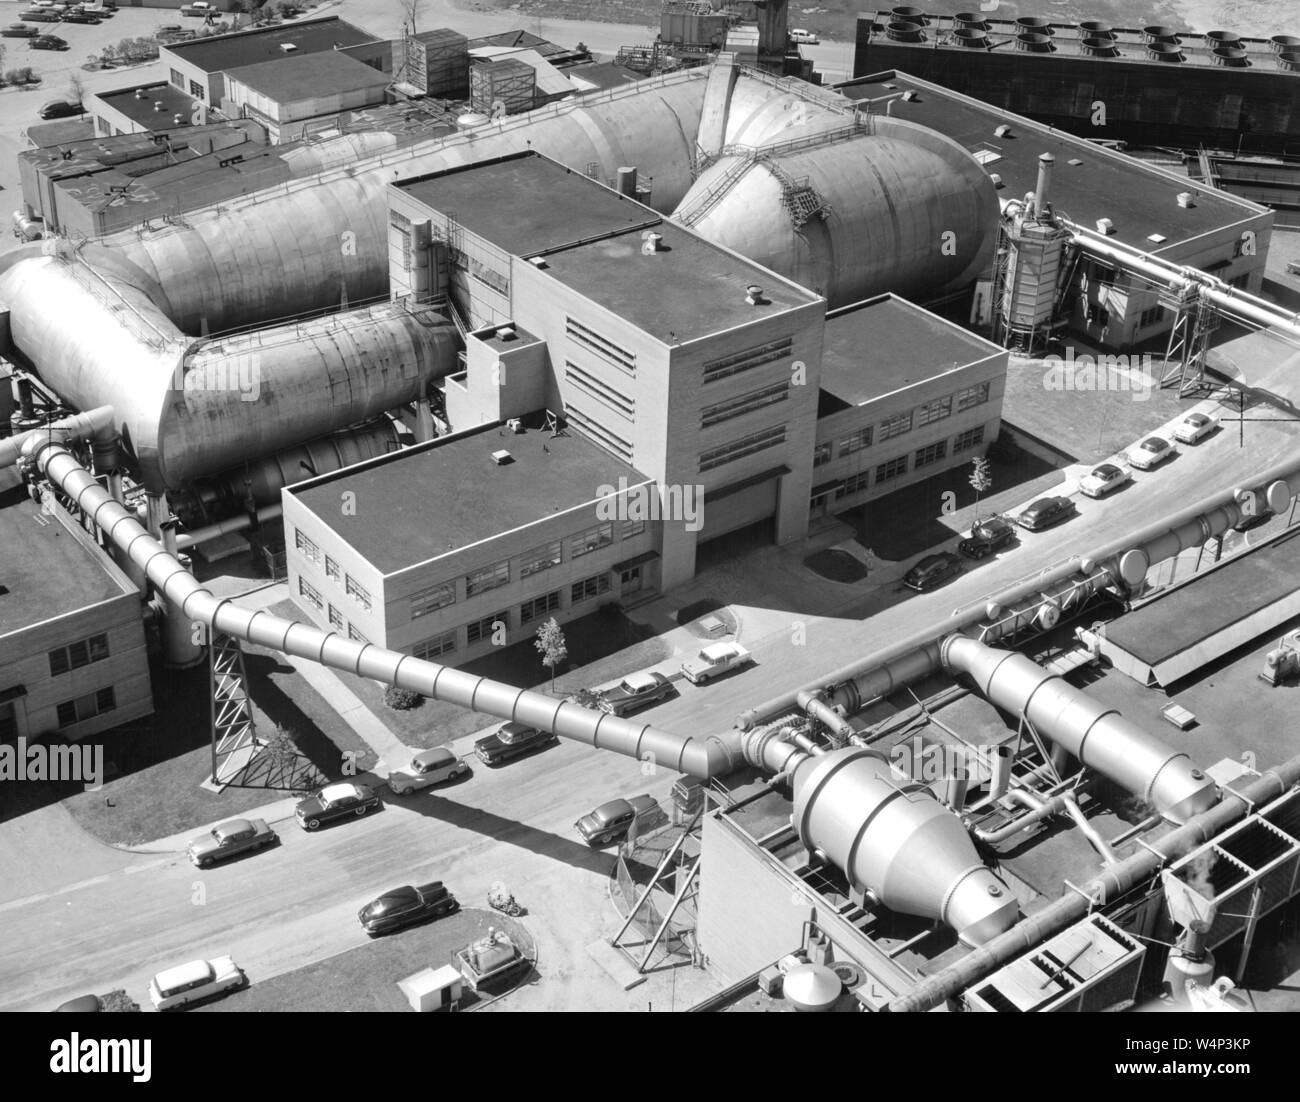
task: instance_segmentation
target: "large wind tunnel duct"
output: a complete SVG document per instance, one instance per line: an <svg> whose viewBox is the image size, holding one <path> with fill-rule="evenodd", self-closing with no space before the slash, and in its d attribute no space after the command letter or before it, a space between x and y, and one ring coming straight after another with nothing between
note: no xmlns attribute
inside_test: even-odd
<svg viewBox="0 0 1300 1102"><path fill-rule="evenodd" d="M64 446L36 439L28 442L24 451L43 471L146 576L167 601L168 613L247 642L507 720L523 723L583 743L706 779L732 771L740 762L739 734L730 739L679 737L658 729L369 644L352 641L309 625L239 606L208 591L124 507L115 502Z"/></svg>
<svg viewBox="0 0 1300 1102"><path fill-rule="evenodd" d="M969 637L953 636L944 641L941 652L943 664L950 672L967 674L987 700L1015 715L1022 714L1040 734L1058 744L1084 764L1148 802L1163 816L1178 824L1214 805L1219 799L1216 783L1195 766L1187 754L1175 751L1119 714L1017 652L997 650Z"/></svg>
<svg viewBox="0 0 1300 1102"><path fill-rule="evenodd" d="M804 759L794 768L792 823L805 847L822 852L845 873L853 887L867 891L892 911L944 922L968 945L980 945L1014 925L1020 914L1014 895L982 862L961 820L942 806L922 783L900 783L883 754L860 748L847 748Z"/></svg>

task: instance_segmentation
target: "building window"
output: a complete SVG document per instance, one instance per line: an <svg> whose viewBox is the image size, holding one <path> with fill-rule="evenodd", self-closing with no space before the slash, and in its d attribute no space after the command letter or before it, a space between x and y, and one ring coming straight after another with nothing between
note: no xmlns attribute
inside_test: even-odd
<svg viewBox="0 0 1300 1102"><path fill-rule="evenodd" d="M846 479L835 491L835 499L839 500L853 495L868 488L869 482L869 474L866 470Z"/></svg>
<svg viewBox="0 0 1300 1102"><path fill-rule="evenodd" d="M368 611L372 608L370 592L363 587L350 575L345 575L345 586L347 594L355 599Z"/></svg>
<svg viewBox="0 0 1300 1102"><path fill-rule="evenodd" d="M839 441L839 455L843 457L871 446L873 437L873 429L869 426L857 431Z"/></svg>
<svg viewBox="0 0 1300 1102"><path fill-rule="evenodd" d="M410 596L410 618L416 619L454 603L456 599L455 582L447 582L420 590Z"/></svg>
<svg viewBox="0 0 1300 1102"><path fill-rule="evenodd" d="M612 387L594 375L566 361L566 378L570 384L619 413L629 418L635 418L635 400Z"/></svg>
<svg viewBox="0 0 1300 1102"><path fill-rule="evenodd" d="M784 381L715 404L701 410L701 427L707 427L786 400L789 395L789 381Z"/></svg>
<svg viewBox="0 0 1300 1102"><path fill-rule="evenodd" d="M917 450L915 454L915 467L919 468L933 464L945 458L947 454L947 440L938 442Z"/></svg>
<svg viewBox="0 0 1300 1102"><path fill-rule="evenodd" d="M562 564L562 540L557 540L551 543L531 549L525 553L521 560L519 571L519 575L521 579Z"/></svg>
<svg viewBox="0 0 1300 1102"><path fill-rule="evenodd" d="M412 655L418 659L431 660L452 652L456 649L456 633L454 629L416 644L412 649Z"/></svg>
<svg viewBox="0 0 1300 1102"><path fill-rule="evenodd" d="M565 414L566 421L582 435L616 456L628 462L632 459L632 446L630 442L614 433L589 415L570 404L566 403Z"/></svg>
<svg viewBox="0 0 1300 1102"><path fill-rule="evenodd" d="M1244 273L1237 276L1233 277L1227 281L1229 286L1240 289L1246 289L1249 283L1250 273Z"/></svg>
<svg viewBox="0 0 1300 1102"><path fill-rule="evenodd" d="M814 467L821 466L829 462L832 458L833 446L832 442L827 441L816 445L813 456L813 463Z"/></svg>
<svg viewBox="0 0 1300 1102"><path fill-rule="evenodd" d="M1147 328L1155 325L1160 322L1163 312L1163 308L1158 304L1142 311L1139 317L1138 328Z"/></svg>
<svg viewBox="0 0 1300 1102"><path fill-rule="evenodd" d="M566 317L566 334L571 341L594 354L601 359L631 374L635 374L636 366L636 354L620 347L612 341L578 322L570 317Z"/></svg>
<svg viewBox="0 0 1300 1102"><path fill-rule="evenodd" d="M906 433L912 429L912 412L908 411L896 415L880 423L880 435L882 440L891 438Z"/></svg>
<svg viewBox="0 0 1300 1102"><path fill-rule="evenodd" d="M326 553L325 558L325 571L327 576L337 582L341 580L341 573L339 563Z"/></svg>
<svg viewBox="0 0 1300 1102"><path fill-rule="evenodd" d="M949 395L936 399L920 407L916 412L915 424L918 427L949 417L952 411L952 396Z"/></svg>
<svg viewBox="0 0 1300 1102"><path fill-rule="evenodd" d="M73 700L60 703L57 707L57 721L61 729L89 719L112 710L116 709L115 691L112 686Z"/></svg>
<svg viewBox="0 0 1300 1102"><path fill-rule="evenodd" d="M509 564L508 560L503 560L470 573L466 575L467 597L472 597L507 584L510 580Z"/></svg>
<svg viewBox="0 0 1300 1102"><path fill-rule="evenodd" d="M907 473L908 469L908 457L903 455L881 464L876 468L875 477L877 484L898 478Z"/></svg>
<svg viewBox="0 0 1300 1102"><path fill-rule="evenodd" d="M51 676L57 676L70 670L82 667L109 657L108 639L106 634L98 634L89 638L49 652L48 656Z"/></svg>
<svg viewBox="0 0 1300 1102"><path fill-rule="evenodd" d="M192 97L201 101L206 100L206 91L204 87L201 83L191 80L189 83L189 92Z"/></svg>
<svg viewBox="0 0 1300 1102"><path fill-rule="evenodd" d="M307 600L318 609L322 609L324 606L322 596L318 590L310 584L300 575L298 581L299 594Z"/></svg>
<svg viewBox="0 0 1300 1102"><path fill-rule="evenodd" d="M570 603L574 604L600 596L608 592L611 587L608 573L603 573L572 584Z"/></svg>
<svg viewBox="0 0 1300 1102"><path fill-rule="evenodd" d="M1092 320L1103 329L1108 327L1109 323L1109 310L1103 306L1096 306Z"/></svg>
<svg viewBox="0 0 1300 1102"><path fill-rule="evenodd" d="M981 425L961 433L954 439L953 448L954 454L980 446L983 442L984 436L984 426Z"/></svg>
<svg viewBox="0 0 1300 1102"><path fill-rule="evenodd" d="M488 266L478 259L473 257L467 257L468 263L468 271L472 278L485 285L498 294L504 297L509 297L509 279L505 274Z"/></svg>
<svg viewBox="0 0 1300 1102"><path fill-rule="evenodd" d="M729 376L746 371L759 366L786 358L792 354L793 337L787 337L781 340L769 343L721 358L706 362L703 367L703 382L707 384Z"/></svg>
<svg viewBox="0 0 1300 1102"><path fill-rule="evenodd" d="M319 564L321 557L320 547L312 540L299 530L295 528L295 548L307 558Z"/></svg>
<svg viewBox="0 0 1300 1102"><path fill-rule="evenodd" d="M559 609L561 604L561 591L557 590L548 594L535 598L520 605L520 624L526 624L540 618L548 613Z"/></svg>
<svg viewBox="0 0 1300 1102"><path fill-rule="evenodd" d="M644 533L647 523L643 520L627 520L623 522L621 530L621 540L627 540Z"/></svg>
<svg viewBox="0 0 1300 1102"><path fill-rule="evenodd" d="M485 639L490 639L497 629L497 624L508 630L509 624L509 610L504 610L467 625L467 644L472 645Z"/></svg>
<svg viewBox="0 0 1300 1102"><path fill-rule="evenodd" d="M344 618L339 610L331 604L328 607L328 616L330 625L335 628L341 631L345 628L345 623Z"/></svg>
<svg viewBox="0 0 1300 1102"><path fill-rule="evenodd" d="M956 393L956 410L960 412L987 402L990 394L990 384L988 381L961 390Z"/></svg>
<svg viewBox="0 0 1300 1102"><path fill-rule="evenodd" d="M784 443L786 438L787 426L783 424L753 433L724 445L702 452L699 458L699 467L702 472L719 467L747 456Z"/></svg>
<svg viewBox="0 0 1300 1102"><path fill-rule="evenodd" d="M368 645L370 641L353 625L349 623L348 630L348 639Z"/></svg>
<svg viewBox="0 0 1300 1102"><path fill-rule="evenodd" d="M171 69L169 78L172 85L180 90L184 91L185 87L185 79L182 73L176 69Z"/></svg>
<svg viewBox="0 0 1300 1102"><path fill-rule="evenodd" d="M612 528L612 523L608 522L571 537L569 554L571 559L576 558L610 545L613 541Z"/></svg>

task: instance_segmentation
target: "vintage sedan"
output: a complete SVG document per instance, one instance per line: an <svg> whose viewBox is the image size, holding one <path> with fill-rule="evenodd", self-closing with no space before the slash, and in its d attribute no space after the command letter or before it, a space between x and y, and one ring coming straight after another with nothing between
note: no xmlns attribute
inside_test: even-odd
<svg viewBox="0 0 1300 1102"><path fill-rule="evenodd" d="M681 670L686 679L697 685L701 685L723 674L754 662L749 650L736 642L719 642L704 647L693 657L682 663Z"/></svg>
<svg viewBox="0 0 1300 1102"><path fill-rule="evenodd" d="M396 795L402 795L456 778L468 771L468 765L462 761L447 747L439 747L418 753L405 765L399 767L390 772L387 779L389 789Z"/></svg>
<svg viewBox="0 0 1300 1102"><path fill-rule="evenodd" d="M1218 426L1217 418L1205 413L1194 412L1189 414L1180 421L1173 431L1174 439L1181 443L1190 444L1196 443L1213 433Z"/></svg>
<svg viewBox="0 0 1300 1102"><path fill-rule="evenodd" d="M1125 470L1114 464L1104 463L1095 468L1079 482L1079 491L1090 498L1099 498L1127 483L1132 476Z"/></svg>
<svg viewBox="0 0 1300 1102"><path fill-rule="evenodd" d="M958 550L961 554L973 559L983 558L1012 543L1016 538L1014 527L1004 518L999 515L981 520L973 526L968 536L959 542Z"/></svg>
<svg viewBox="0 0 1300 1102"><path fill-rule="evenodd" d="M356 783L338 783L327 786L314 795L299 801L295 809L295 818L305 830L314 831L324 824L346 818L361 817L380 806L379 798L370 787Z"/></svg>
<svg viewBox="0 0 1300 1102"><path fill-rule="evenodd" d="M247 979L244 973L229 955L211 960L198 960L163 971L154 976L149 985L150 998L156 1010L165 1011L211 998L246 985Z"/></svg>
<svg viewBox="0 0 1300 1102"><path fill-rule="evenodd" d="M675 693L672 683L663 674L641 672L628 675L617 686L601 693L599 706L602 711L621 717L662 701Z"/></svg>
<svg viewBox="0 0 1300 1102"><path fill-rule="evenodd" d="M495 766L532 751L558 742L558 736L523 724L508 722L489 735L475 741L475 752L479 759L489 766Z"/></svg>
<svg viewBox="0 0 1300 1102"><path fill-rule="evenodd" d="M1040 531L1066 519L1075 514L1076 506L1068 497L1055 496L1037 499L1024 509L1017 518L1019 526L1030 531Z"/></svg>
<svg viewBox="0 0 1300 1102"><path fill-rule="evenodd" d="M590 846L599 847L620 839L625 835L634 818L652 814L659 810L658 802L646 793L629 799L616 799L603 804L577 821L574 826Z"/></svg>
<svg viewBox="0 0 1300 1102"><path fill-rule="evenodd" d="M261 819L235 819L218 825L206 834L194 838L187 847L187 855L190 861L199 868L205 868L238 855L273 845L279 841L278 835Z"/></svg>
<svg viewBox="0 0 1300 1102"><path fill-rule="evenodd" d="M1152 436L1145 439L1129 453L1129 462L1136 468L1140 470L1148 470L1163 462L1174 454L1174 448L1170 442L1161 437Z"/></svg>
<svg viewBox="0 0 1300 1102"><path fill-rule="evenodd" d="M439 918L458 910L459 903L440 881L418 886L404 886L388 891L358 911L358 919L367 933L374 936L431 918Z"/></svg>
<svg viewBox="0 0 1300 1102"><path fill-rule="evenodd" d="M903 581L904 585L919 592L923 592L941 585L961 573L963 566L962 560L951 552L941 552L921 559L904 575Z"/></svg>

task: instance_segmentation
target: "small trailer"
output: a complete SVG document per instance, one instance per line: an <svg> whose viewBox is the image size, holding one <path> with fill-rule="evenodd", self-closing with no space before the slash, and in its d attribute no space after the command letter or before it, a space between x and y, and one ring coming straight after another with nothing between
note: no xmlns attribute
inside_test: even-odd
<svg viewBox="0 0 1300 1102"><path fill-rule="evenodd" d="M454 962L464 979L466 986L475 991L484 984L530 966L531 962L505 933L489 927L487 936L454 953Z"/></svg>

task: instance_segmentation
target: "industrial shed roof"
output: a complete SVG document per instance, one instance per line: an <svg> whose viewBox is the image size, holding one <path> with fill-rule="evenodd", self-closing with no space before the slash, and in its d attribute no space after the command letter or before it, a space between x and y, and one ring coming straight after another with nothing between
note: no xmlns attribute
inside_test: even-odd
<svg viewBox="0 0 1300 1102"><path fill-rule="evenodd" d="M280 47L290 44L298 55L334 50L334 46L352 46L379 41L376 37L336 17L322 18L174 43L162 47L162 53L179 57L208 73L221 72L275 58L279 59L288 56Z"/></svg>
<svg viewBox="0 0 1300 1102"><path fill-rule="evenodd" d="M266 61L229 70L225 74L228 83L238 83L282 105L329 95L364 89L385 88L392 77L356 59L334 51Z"/></svg>

